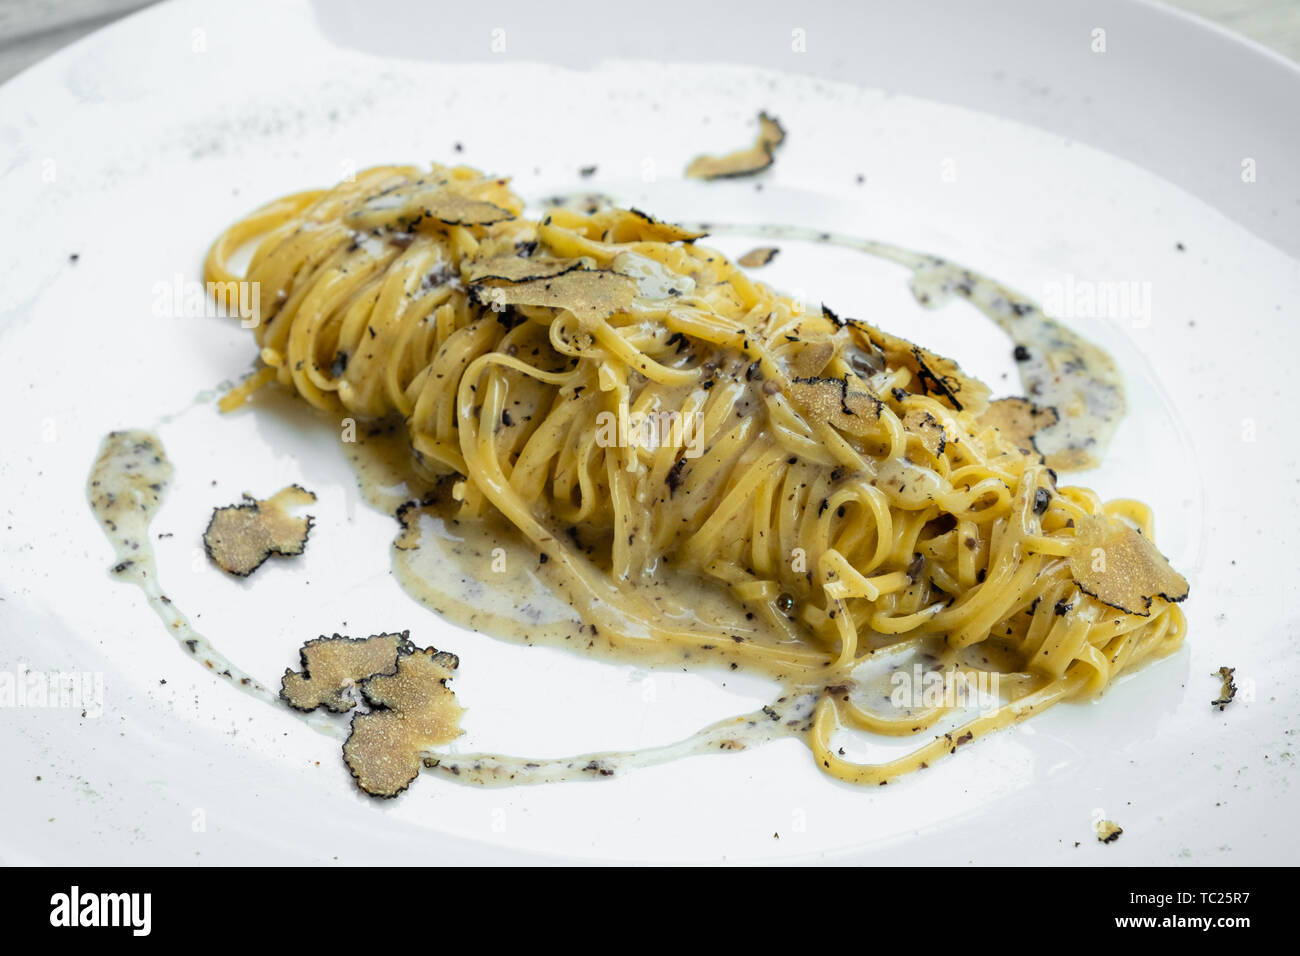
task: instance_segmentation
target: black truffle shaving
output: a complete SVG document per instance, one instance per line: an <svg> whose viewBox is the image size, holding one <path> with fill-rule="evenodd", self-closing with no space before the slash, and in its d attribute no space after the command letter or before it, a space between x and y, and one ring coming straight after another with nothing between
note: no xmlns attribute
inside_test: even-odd
<svg viewBox="0 0 1300 956"><path fill-rule="evenodd" d="M955 391L944 377L936 374L931 370L925 359L923 351L918 347L913 346L912 353L919 366L918 377L927 394L937 394L947 399L956 411L963 411L963 405L957 397Z"/></svg>
<svg viewBox="0 0 1300 956"><path fill-rule="evenodd" d="M257 500L245 494L243 503L214 509L203 537L205 552L210 560L228 574L238 577L248 577L273 555L291 557L303 554L314 523L313 515L296 518L288 513L286 507L300 507L316 501L316 495L294 483L267 500Z"/></svg>
<svg viewBox="0 0 1300 956"><path fill-rule="evenodd" d="M837 313L824 303L821 306L823 316L833 322L837 328L844 328L848 323L848 319L842 319Z"/></svg>
<svg viewBox="0 0 1300 956"><path fill-rule="evenodd" d="M670 492L670 498L680 486L683 480L682 473L687 459L683 456L678 458L667 474L665 480Z"/></svg>
<svg viewBox="0 0 1300 956"><path fill-rule="evenodd" d="M346 692L357 683L378 674L391 674L396 672L398 654L412 650L408 631L351 638L337 634L308 641L300 650L300 673L287 669L282 679L280 698L297 711L309 712L321 707L338 714L354 708L357 701Z"/></svg>

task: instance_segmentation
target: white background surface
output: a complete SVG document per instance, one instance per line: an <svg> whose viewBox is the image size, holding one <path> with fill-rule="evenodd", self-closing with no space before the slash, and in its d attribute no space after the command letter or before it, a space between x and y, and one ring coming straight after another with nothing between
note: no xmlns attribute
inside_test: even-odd
<svg viewBox="0 0 1300 956"><path fill-rule="evenodd" d="M133 11L149 5L156 0L0 0L0 80L5 79L89 33ZM1295 0L1172 0L1170 6L1192 12L1265 45L1294 60L1300 57L1300 3Z"/></svg>
<svg viewBox="0 0 1300 956"><path fill-rule="evenodd" d="M612 62L582 49L632 52L664 24L614 24L608 38L577 35L562 21L543 37L527 10L434 25L417 14L353 17L329 3L163 5L93 36L0 89L0 204L9 219L0 260L0 402L16 412L0 472L4 496L0 567L0 667L103 672L105 712L0 711L0 738L10 765L0 849L7 862L432 862L512 858L650 860L848 859L887 862L1231 863L1296 861L1297 601L1291 556L1296 531L1294 385L1281 359L1297 351L1295 126L1269 118L1300 90L1294 69L1142 5L1110 4L1111 60L1090 75L1048 66L1088 61L1089 19L1005 14L1017 36L983 17L892 9L896 60L926 63L925 97L859 88L847 78L884 68L830 57L826 80L806 61L779 69L792 28L759 14L737 26L718 67L694 63L691 44L663 48L672 64ZM392 520L366 508L328 430L293 403L224 418L199 393L244 373L255 353L248 333L220 320L159 318L151 312L155 283L196 276L206 243L228 222L265 200L375 162L450 159L459 141L465 162L511 174L524 197L595 187L664 217L780 221L865 234L948 255L1036 297L1073 279L1149 283L1151 316L1078 322L1118 357L1134 406L1105 467L1084 479L1104 494L1142 497L1156 506L1158 543L1192 579L1189 646L1087 706L1062 707L894 786L863 791L830 782L792 740L735 756L700 758L601 783L483 792L424 778L397 802L373 802L354 790L333 742L223 686L179 653L135 592L107 576L110 553L84 502L84 478L102 433L180 413L159 430L178 469L174 491L158 521L161 578L170 595L227 654L270 683L315 634L410 628L414 638L461 654L457 691L469 711L463 747L542 755L663 743L763 702L769 689L753 680L617 668L461 632L417 608L387 576ZM932 316L911 306L900 275L851 257L789 249L763 277L951 353L1001 391L1013 391L1008 344L959 305ZM240 585L195 557L209 510L247 490L263 495L295 479L320 494L312 543L300 562L274 562ZM750 183L682 183L677 174L693 154L745 142L758 106L779 114L791 135L761 193ZM1251 693L1222 713L1208 706L1225 663ZM1102 847L1090 828L1096 810L1125 827L1121 841ZM981 56L931 56L935 38L968 37ZM1028 51L1015 72L987 50L1011 39ZM506 24L507 54L486 53L494 24ZM1257 182L1240 181L1243 156L1260 157ZM1207 103L1185 73L1222 91ZM1197 38L1191 59L1170 34ZM810 25L810 50L833 39ZM733 255L750 244L718 240Z"/></svg>

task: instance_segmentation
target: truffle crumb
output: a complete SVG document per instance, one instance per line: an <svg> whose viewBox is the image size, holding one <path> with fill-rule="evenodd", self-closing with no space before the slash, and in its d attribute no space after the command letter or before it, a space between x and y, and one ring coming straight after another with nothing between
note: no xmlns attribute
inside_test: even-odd
<svg viewBox="0 0 1300 956"><path fill-rule="evenodd" d="M1214 675L1220 678L1222 683L1219 696L1210 702L1212 706L1217 706L1221 712L1234 699L1238 689L1234 680L1235 668L1223 666Z"/></svg>

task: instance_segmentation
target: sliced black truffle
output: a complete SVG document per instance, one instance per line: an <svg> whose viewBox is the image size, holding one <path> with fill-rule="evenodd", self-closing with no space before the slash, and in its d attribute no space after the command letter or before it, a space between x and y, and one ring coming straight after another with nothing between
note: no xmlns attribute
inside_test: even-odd
<svg viewBox="0 0 1300 956"><path fill-rule="evenodd" d="M571 311L581 321L595 321L625 310L630 307L637 293L637 286L631 278L612 271L579 269L551 277L511 283L488 282L476 283L471 290L476 302L486 306L541 306Z"/></svg>
<svg viewBox="0 0 1300 956"><path fill-rule="evenodd" d="M362 230L384 227L399 228L403 231L408 231L427 221L450 225L470 226L491 224L514 219L516 214L489 202L472 198L450 185L432 188L413 188L384 194L372 198L345 216L349 226Z"/></svg>
<svg viewBox="0 0 1300 956"><path fill-rule="evenodd" d="M469 264L468 280L472 283L490 280L499 280L505 282L522 282L537 279L551 278L581 268L581 260L574 258L526 257L505 255L473 261Z"/></svg>
<svg viewBox="0 0 1300 956"><path fill-rule="evenodd" d="M1034 440L1034 435L1058 422L1058 415L1055 409L1049 406L1040 406L1025 398L1012 398L994 400L976 419L982 425L994 428L1024 454L1038 454Z"/></svg>
<svg viewBox="0 0 1300 956"><path fill-rule="evenodd" d="M936 458L943 454L946 447L946 434L940 422L930 413L918 408L912 408L905 413L902 420L904 429L919 438L922 445Z"/></svg>
<svg viewBox="0 0 1300 956"><path fill-rule="evenodd" d="M737 260L738 264L750 268L760 268L770 263L780 250L776 247L760 247L751 250L740 256Z"/></svg>
<svg viewBox="0 0 1300 956"><path fill-rule="evenodd" d="M425 750L455 740L462 732L459 725L463 710L446 684L458 666L456 655L429 648L399 654L395 673L378 675L363 682L361 686L363 697L374 709L368 713L357 713L352 717L351 732L343 747L344 759L359 787L372 796L391 798L404 791L419 773Z"/></svg>
<svg viewBox="0 0 1300 956"><path fill-rule="evenodd" d="M835 353L835 344L829 340L801 342L798 348L789 359L789 369L794 377L803 378L819 377Z"/></svg>
<svg viewBox="0 0 1300 956"><path fill-rule="evenodd" d="M987 408L989 391L984 383L965 374L955 361L856 320L848 319L855 337L862 336L882 354L888 367L893 368L903 367L913 372L920 388L909 386L909 390L937 396L955 410L968 412L977 415Z"/></svg>
<svg viewBox="0 0 1300 956"><path fill-rule="evenodd" d="M1188 581L1175 571L1147 537L1122 520L1102 514L1083 517L1076 525L1074 542L1069 559L1071 574L1080 588L1103 603L1129 614L1148 617L1154 598L1158 597L1171 602L1181 602L1188 594Z"/></svg>
<svg viewBox="0 0 1300 956"><path fill-rule="evenodd" d="M828 423L845 434L861 437L873 431L879 420L882 402L871 393L850 388L847 379L821 378L793 379L789 391L790 399L809 421Z"/></svg>
<svg viewBox="0 0 1300 956"><path fill-rule="evenodd" d="M338 635L317 638L304 644L300 653L302 669L299 673L286 668L279 696L295 709L310 711L322 706L331 711L339 713L352 709L357 702L349 691L360 682L375 675L396 673L399 650L410 648L407 632L380 634L365 638L351 638Z"/></svg>
<svg viewBox="0 0 1300 956"><path fill-rule="evenodd" d="M677 241L691 242L705 237L709 233L702 231L689 229L680 225L660 220L632 206L628 211L635 220L639 237L643 240L669 243Z"/></svg>
<svg viewBox="0 0 1300 956"><path fill-rule="evenodd" d="M759 134L751 146L720 156L700 155L688 165L685 175L690 178L708 179L731 178L752 175L765 170L773 164L776 147L784 141L786 133L778 120L763 111L759 116Z"/></svg>
<svg viewBox="0 0 1300 956"><path fill-rule="evenodd" d="M203 537L206 554L224 572L246 578L272 555L295 556L303 553L313 522L312 516L295 516L289 513L288 508L300 507L316 501L316 495L297 485L290 485L266 500L257 500L246 494L244 503L215 509Z"/></svg>
<svg viewBox="0 0 1300 956"><path fill-rule="evenodd" d="M492 203L473 199L453 191L448 191L437 196L420 210L424 218L430 218L447 225L487 225L516 218L514 214Z"/></svg>

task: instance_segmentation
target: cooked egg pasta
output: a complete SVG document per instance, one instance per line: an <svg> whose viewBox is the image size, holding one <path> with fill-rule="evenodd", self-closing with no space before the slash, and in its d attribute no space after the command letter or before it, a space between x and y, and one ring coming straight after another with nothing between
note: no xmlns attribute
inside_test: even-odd
<svg viewBox="0 0 1300 956"><path fill-rule="evenodd" d="M206 263L207 280L259 283L261 372L226 398L229 408L273 378L322 410L363 419L400 418L409 433L414 469L425 480L450 482L462 523L501 517L541 553L572 604L615 645L718 649L804 688L824 686L806 737L820 767L845 781L879 783L1064 699L1093 695L1124 671L1180 646L1185 584L1153 549L1150 511L1134 501L1103 502L1087 489L1062 486L1031 445L982 418L989 390L946 359L862 322L808 309L749 278L725 257L698 243L699 235L628 209L552 210L540 221L528 220L506 181L466 168L371 168L329 190L301 193L267 205L217 238ZM848 691L862 662L907 648L930 648L947 674L995 669L1011 689L1001 704L890 764L852 764L831 743L844 727L897 736L923 733L953 709L943 705L882 714ZM685 582L730 595L724 614L692 600ZM256 246L242 276L230 260L250 242ZM1086 523L1095 548L1080 554L1078 529Z"/></svg>

